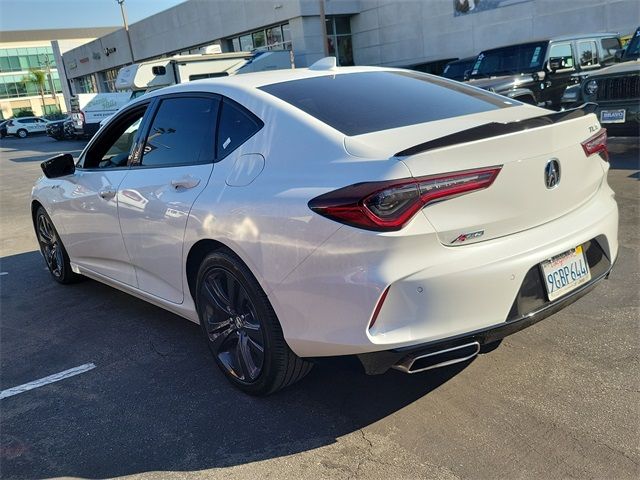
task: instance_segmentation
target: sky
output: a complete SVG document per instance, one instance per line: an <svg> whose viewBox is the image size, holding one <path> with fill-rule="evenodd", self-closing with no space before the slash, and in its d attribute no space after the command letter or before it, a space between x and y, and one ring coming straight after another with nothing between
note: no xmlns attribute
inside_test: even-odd
<svg viewBox="0 0 640 480"><path fill-rule="evenodd" d="M94 27L121 26L122 20L120 9L116 0L0 0L0 30L4 31L17 30ZM129 23L132 23L171 7L186 0L125 0L125 4Z"/></svg>

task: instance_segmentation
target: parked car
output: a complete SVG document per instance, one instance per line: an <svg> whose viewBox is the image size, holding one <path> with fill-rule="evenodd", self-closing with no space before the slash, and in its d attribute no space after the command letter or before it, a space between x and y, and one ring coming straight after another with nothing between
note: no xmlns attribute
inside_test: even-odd
<svg viewBox="0 0 640 480"><path fill-rule="evenodd" d="M640 28L638 28L621 56L622 63L617 64L594 72L582 81L580 85L566 90L562 99L564 108L571 108L583 102L592 102L598 105L596 112L600 121L611 134L636 136L640 135L640 62L638 58L640 54Z"/></svg>
<svg viewBox="0 0 640 480"><path fill-rule="evenodd" d="M14 135L20 138L25 138L29 135L35 133L43 133L46 131L46 127L49 121L40 117L22 117L20 118L16 118L10 119L7 123L7 135Z"/></svg>
<svg viewBox="0 0 640 480"><path fill-rule="evenodd" d="M606 133L589 111L551 112L437 76L399 69L368 67L336 68L335 58L321 60L309 68L256 73L182 84L151 92L122 108L93 138L76 161L67 153L42 163L44 175L32 188L32 215L39 246L54 280L71 283L86 275L199 323L218 367L235 386L250 394L269 394L304 377L317 357L355 354L369 374L381 373L392 367L409 374L464 361L506 336L529 326L574 302L607 276L618 253L618 210L608 179Z"/></svg>
<svg viewBox="0 0 640 480"><path fill-rule="evenodd" d="M478 56L469 76L469 84L528 103L556 110L560 109L562 96L567 86L580 83L582 78L595 70L614 63L616 54L620 51L621 45L617 34L611 33L587 35L566 36L522 44L506 46L481 52Z"/></svg>
<svg viewBox="0 0 640 480"><path fill-rule="evenodd" d="M476 61L477 56L472 56L474 57L469 57L455 60L450 62L446 65L442 74L443 77L458 81L463 81L467 79ZM465 74L467 75L465 78Z"/></svg>
<svg viewBox="0 0 640 480"><path fill-rule="evenodd" d="M51 137L59 141L61 140L72 139L76 138L73 119L70 117L66 117L66 118L59 120L49 122L46 127L46 134Z"/></svg>
<svg viewBox="0 0 640 480"><path fill-rule="evenodd" d="M7 136L7 126L8 120L3 120L5 121L0 122L0 138L3 138Z"/></svg>

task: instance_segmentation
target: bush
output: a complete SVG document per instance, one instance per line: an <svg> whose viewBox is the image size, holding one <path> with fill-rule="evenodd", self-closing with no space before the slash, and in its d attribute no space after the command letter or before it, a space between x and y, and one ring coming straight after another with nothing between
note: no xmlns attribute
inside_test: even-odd
<svg viewBox="0 0 640 480"><path fill-rule="evenodd" d="M28 117L35 116L32 110L30 109L19 109L21 110L14 111L14 118Z"/></svg>

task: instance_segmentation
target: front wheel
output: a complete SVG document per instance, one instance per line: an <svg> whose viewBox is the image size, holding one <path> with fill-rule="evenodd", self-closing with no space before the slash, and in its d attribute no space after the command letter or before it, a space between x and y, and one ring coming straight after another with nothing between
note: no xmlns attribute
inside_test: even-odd
<svg viewBox="0 0 640 480"><path fill-rule="evenodd" d="M73 283L81 279L81 275L74 273L71 269L69 258L60 238L50 218L43 207L39 207L36 213L35 225L37 237L41 252L45 260L48 270L56 281L63 284Z"/></svg>
<svg viewBox="0 0 640 480"><path fill-rule="evenodd" d="M27 130L23 129L19 129L16 133L18 137L23 139L27 137L28 135L28 134Z"/></svg>
<svg viewBox="0 0 640 480"><path fill-rule="evenodd" d="M296 356L286 344L278 319L266 295L247 267L233 255L224 251L216 251L207 256L201 264L197 278L196 299L201 328L215 361L230 382L244 392L253 395L268 395L300 380L310 371L312 364Z"/></svg>

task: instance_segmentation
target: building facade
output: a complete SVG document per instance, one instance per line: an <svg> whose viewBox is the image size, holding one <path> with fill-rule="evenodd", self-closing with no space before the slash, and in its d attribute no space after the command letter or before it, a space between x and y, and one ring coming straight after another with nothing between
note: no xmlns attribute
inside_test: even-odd
<svg viewBox="0 0 640 480"><path fill-rule="evenodd" d="M1 32L0 37L0 114L2 119L25 115L50 115L67 111L63 94L66 81L63 70L57 67L62 64L62 53L93 40L98 35L114 30L114 28L93 30L75 29L20 31Z"/></svg>
<svg viewBox="0 0 640 480"><path fill-rule="evenodd" d="M335 55L341 65L369 65L412 66L428 71L430 66L442 64L451 59L475 55L484 49L558 35L598 32L617 32L627 34L634 31L640 17L640 3L635 0L313 0L275 0L271 2L255 0L189 0L172 8L132 24L129 33L130 43L123 28L65 53L63 58L72 93L112 91L114 79L120 67L132 63L180 53L193 53L203 46L218 44L224 52L265 48L283 48L292 49L297 67L307 66L325 55L325 44L320 7L324 5L327 48L330 55Z"/></svg>

